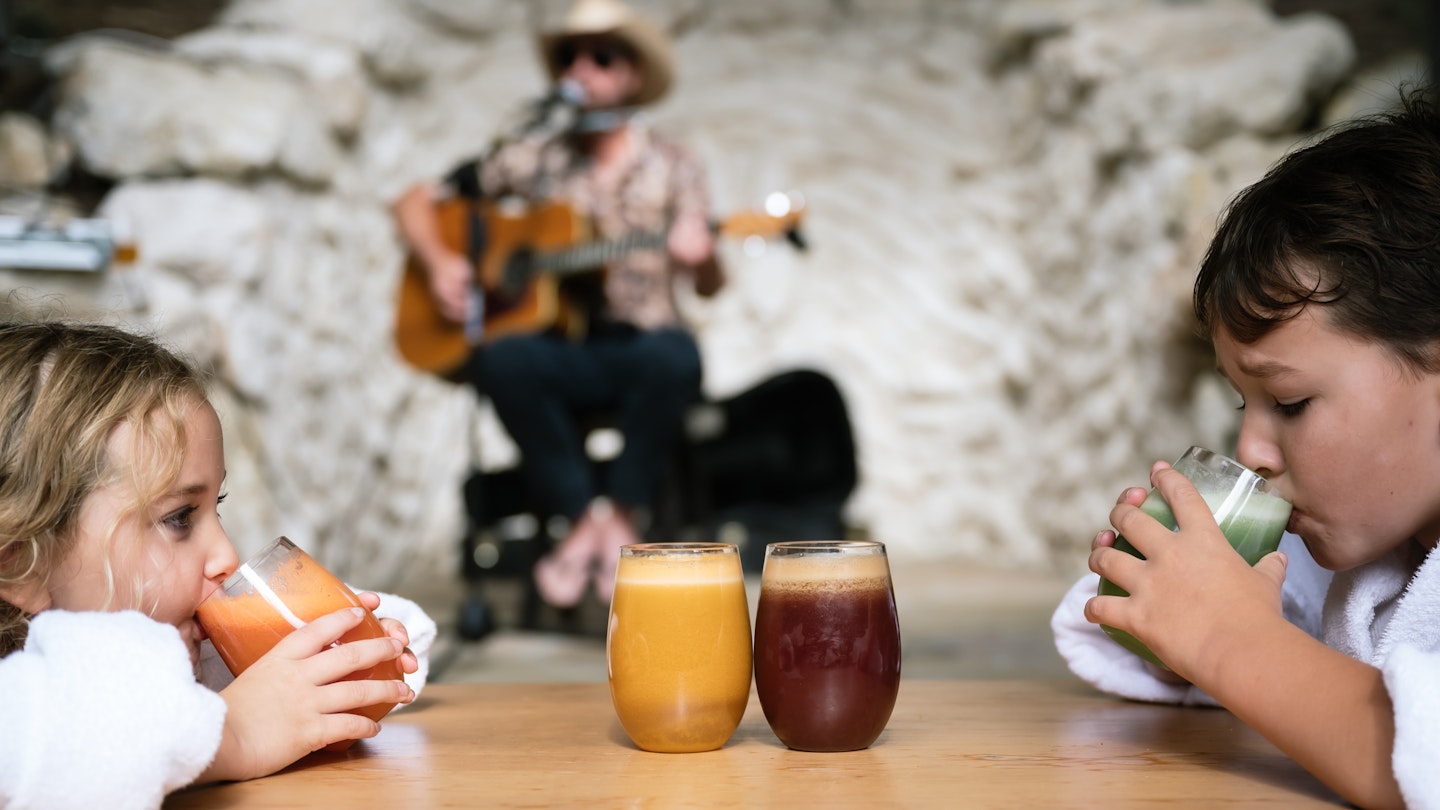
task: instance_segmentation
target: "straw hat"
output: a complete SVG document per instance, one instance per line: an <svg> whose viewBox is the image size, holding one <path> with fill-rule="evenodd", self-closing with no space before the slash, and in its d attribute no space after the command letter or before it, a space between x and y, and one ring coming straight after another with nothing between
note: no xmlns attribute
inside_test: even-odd
<svg viewBox="0 0 1440 810"><path fill-rule="evenodd" d="M559 27L542 33L539 40L542 58L552 80L558 79L562 71L555 61L556 45L567 38L582 36L610 36L626 44L634 51L642 76L642 84L630 103L638 105L652 102L664 95L673 80L674 60L670 38L658 25L618 0L577 0Z"/></svg>

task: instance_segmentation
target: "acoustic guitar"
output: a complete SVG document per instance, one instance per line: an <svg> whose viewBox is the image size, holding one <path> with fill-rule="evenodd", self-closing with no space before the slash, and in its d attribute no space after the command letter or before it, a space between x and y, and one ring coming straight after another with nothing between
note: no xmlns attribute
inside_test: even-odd
<svg viewBox="0 0 1440 810"><path fill-rule="evenodd" d="M435 203L439 234L446 245L466 255L477 270L471 289L471 321L462 324L446 318L434 303L423 262L412 252L407 257L397 296L395 339L400 355L415 368L449 378L454 376L476 346L502 336L555 329L576 337L585 327L584 309L566 296L563 284L570 277L601 271L605 264L635 250L664 250L665 233L638 232L615 240L591 240L586 220L563 203L552 202L517 211L499 205L456 197ZM747 240L783 237L798 249L806 247L798 229L805 206L796 195L770 195L765 211L740 212L710 226L717 235Z"/></svg>

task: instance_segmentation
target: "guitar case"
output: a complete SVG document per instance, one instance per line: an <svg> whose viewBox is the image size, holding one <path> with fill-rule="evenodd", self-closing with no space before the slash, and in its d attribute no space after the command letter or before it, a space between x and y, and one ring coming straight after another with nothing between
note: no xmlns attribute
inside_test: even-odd
<svg viewBox="0 0 1440 810"><path fill-rule="evenodd" d="M763 564L765 544L788 540L843 539L848 531L842 511L858 480L856 449L848 411L840 390L829 376L812 368L781 372L732 397L694 405L684 439L672 457L655 501L655 516L646 540L720 541L738 544L745 572L758 575ZM527 589L520 624L534 628L542 605L529 580L533 564L561 538L549 536L550 521L526 486L518 468L471 473L463 485L469 525L462 543L462 574L471 585L496 577L524 577ZM495 628L493 613L476 590L461 608L459 627L462 637L476 640ZM594 475L603 483L606 465L597 461Z"/></svg>
<svg viewBox="0 0 1440 810"><path fill-rule="evenodd" d="M766 544L788 540L844 539L847 532L842 509L858 482L856 452L848 411L840 391L830 377L818 371L803 369L780 373L717 405L723 417L720 433L692 444L691 453L703 500L696 516L705 525L708 538L739 544L746 572L760 572Z"/></svg>

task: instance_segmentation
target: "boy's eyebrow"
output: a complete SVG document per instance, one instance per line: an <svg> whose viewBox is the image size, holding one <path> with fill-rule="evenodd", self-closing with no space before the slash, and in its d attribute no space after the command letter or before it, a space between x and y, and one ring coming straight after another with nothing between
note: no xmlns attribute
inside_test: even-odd
<svg viewBox="0 0 1440 810"><path fill-rule="evenodd" d="M1270 379L1287 376L1297 373L1296 369L1283 363L1273 360L1263 360L1255 362L1247 362L1243 360L1237 360L1236 365L1239 370L1248 376L1263 379ZM1225 376L1223 371L1217 369L1221 376Z"/></svg>

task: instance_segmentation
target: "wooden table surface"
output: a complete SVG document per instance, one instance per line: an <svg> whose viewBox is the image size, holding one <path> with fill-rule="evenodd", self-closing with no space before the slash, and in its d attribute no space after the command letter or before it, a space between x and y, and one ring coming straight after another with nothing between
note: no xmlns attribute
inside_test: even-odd
<svg viewBox="0 0 1440 810"><path fill-rule="evenodd" d="M819 755L788 750L772 735L754 695L736 735L719 751L690 754L654 754L635 749L616 720L606 684L431 684L416 703L386 718L381 734L342 754L316 753L278 774L254 781L190 789L171 795L165 808L293 807L417 809L447 807L675 808L692 807L895 807L1174 807L1314 807L1341 804L1332 793L1226 711L1137 704L1104 696L1075 681L904 681L887 731L869 750Z"/></svg>

